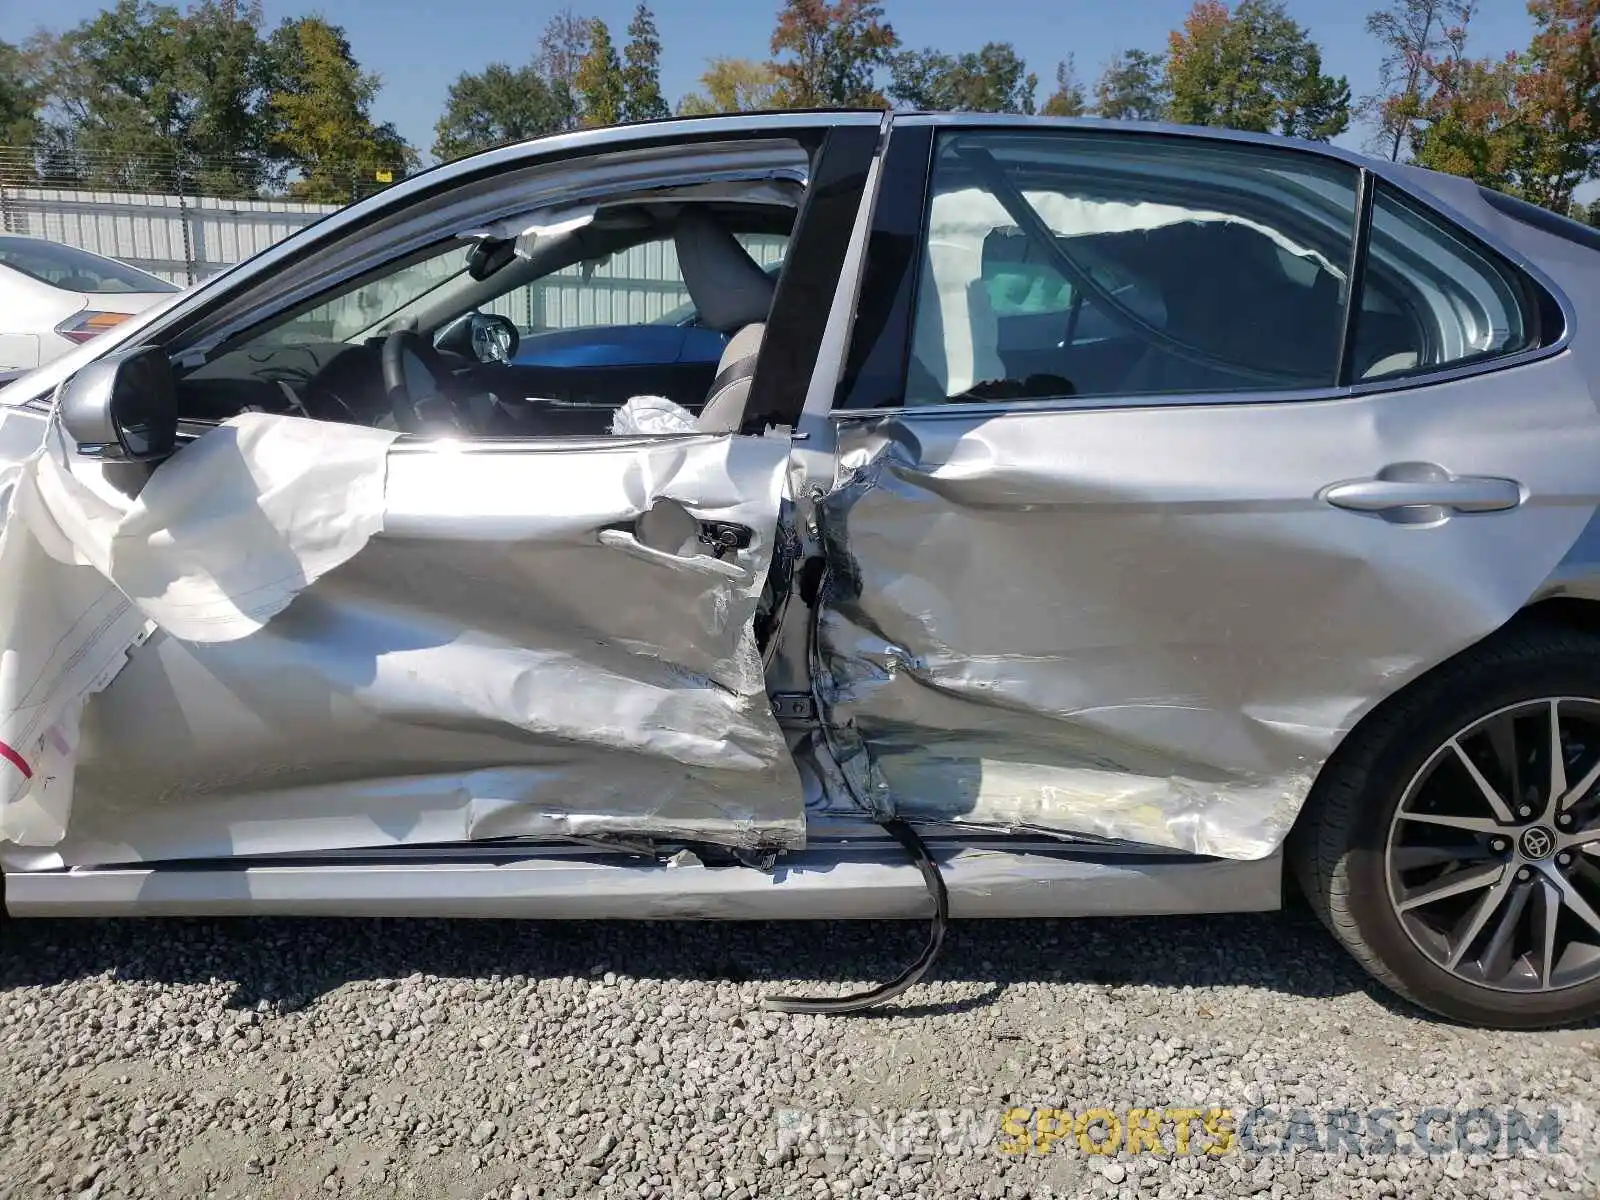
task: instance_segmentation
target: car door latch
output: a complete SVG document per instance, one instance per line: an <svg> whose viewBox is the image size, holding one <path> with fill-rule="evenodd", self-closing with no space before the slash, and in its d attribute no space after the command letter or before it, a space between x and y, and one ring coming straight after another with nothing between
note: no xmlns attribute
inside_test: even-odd
<svg viewBox="0 0 1600 1200"><path fill-rule="evenodd" d="M699 526L698 541L708 547L713 558L721 559L734 551L749 548L752 540L752 531L747 527L734 523L719 521L700 521Z"/></svg>
<svg viewBox="0 0 1600 1200"><path fill-rule="evenodd" d="M811 694L802 692L771 693L770 700L772 710L780 726L798 726L803 727L815 725L818 719L818 711L814 698Z"/></svg>

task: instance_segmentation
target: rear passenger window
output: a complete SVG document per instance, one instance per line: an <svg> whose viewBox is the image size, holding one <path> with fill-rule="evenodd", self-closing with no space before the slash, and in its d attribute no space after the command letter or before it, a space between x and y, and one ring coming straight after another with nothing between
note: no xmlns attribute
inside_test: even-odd
<svg viewBox="0 0 1600 1200"><path fill-rule="evenodd" d="M1299 389L1335 385L1357 212L1358 172L1350 166L1291 151L1160 137L989 130L946 132L938 141L919 277L906 397L909 404L973 400Z"/></svg>
<svg viewBox="0 0 1600 1200"><path fill-rule="evenodd" d="M1529 284L1513 267L1382 184L1375 195L1361 306L1356 321L1349 380L1359 382L1406 375L1513 353L1538 345L1537 307Z"/></svg>

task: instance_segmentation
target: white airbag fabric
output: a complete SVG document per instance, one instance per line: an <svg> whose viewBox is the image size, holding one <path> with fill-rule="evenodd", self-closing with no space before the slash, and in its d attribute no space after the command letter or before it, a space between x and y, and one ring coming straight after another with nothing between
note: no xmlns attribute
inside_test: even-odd
<svg viewBox="0 0 1600 1200"><path fill-rule="evenodd" d="M317 578L350 559L382 526L387 451L395 433L260 414L244 414L207 433L160 468L133 501L110 488L92 466L74 468L63 431L53 421L41 449L0 476L0 487L10 498L0 539L0 781L0 839L37 846L61 839L70 805L72 752L84 700L107 685L152 624L191 642L223 642L251 635Z"/></svg>
<svg viewBox="0 0 1600 1200"><path fill-rule="evenodd" d="M612 421L611 433L618 436L691 434L698 431L694 416L681 406L666 398L658 396L634 396L619 408Z"/></svg>

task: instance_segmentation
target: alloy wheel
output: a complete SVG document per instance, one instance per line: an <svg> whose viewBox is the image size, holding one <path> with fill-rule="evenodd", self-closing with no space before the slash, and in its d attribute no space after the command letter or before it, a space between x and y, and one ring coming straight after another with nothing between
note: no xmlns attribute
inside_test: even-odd
<svg viewBox="0 0 1600 1200"><path fill-rule="evenodd" d="M1580 985L1600 977L1600 788L1600 700L1570 696L1541 698L1508 706L1475 721L1439 746L1410 781L1391 820L1384 852L1389 902L1407 936L1435 965L1476 986L1516 992L1545 992Z"/></svg>

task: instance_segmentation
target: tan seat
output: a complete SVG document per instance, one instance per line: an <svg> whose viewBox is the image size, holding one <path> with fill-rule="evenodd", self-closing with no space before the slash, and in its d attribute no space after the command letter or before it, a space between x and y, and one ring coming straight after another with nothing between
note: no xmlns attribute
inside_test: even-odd
<svg viewBox="0 0 1600 1200"><path fill-rule="evenodd" d="M710 214L690 208L680 215L673 234L683 280L703 324L730 335L705 403L695 422L700 431L718 433L737 432L742 423L768 314L775 294L775 282Z"/></svg>

